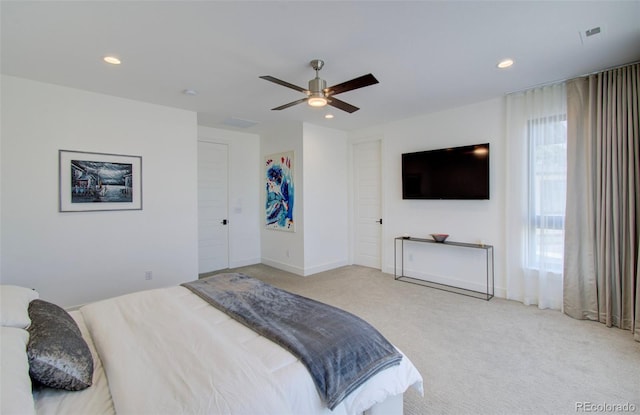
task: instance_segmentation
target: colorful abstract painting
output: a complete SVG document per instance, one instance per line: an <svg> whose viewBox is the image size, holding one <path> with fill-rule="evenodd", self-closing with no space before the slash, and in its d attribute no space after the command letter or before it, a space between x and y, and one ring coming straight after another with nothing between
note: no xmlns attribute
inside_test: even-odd
<svg viewBox="0 0 640 415"><path fill-rule="evenodd" d="M265 211L266 228L270 229L295 232L294 211L294 200L293 163L294 153L292 151L266 156L265 161L266 199Z"/></svg>

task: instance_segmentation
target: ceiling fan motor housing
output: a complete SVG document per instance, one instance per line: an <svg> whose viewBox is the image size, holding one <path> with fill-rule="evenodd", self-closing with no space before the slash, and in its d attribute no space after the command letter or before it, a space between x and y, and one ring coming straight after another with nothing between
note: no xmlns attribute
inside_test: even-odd
<svg viewBox="0 0 640 415"><path fill-rule="evenodd" d="M319 93L323 93L323 92L326 88L326 81L320 78L317 77L309 81L309 90L312 94Z"/></svg>

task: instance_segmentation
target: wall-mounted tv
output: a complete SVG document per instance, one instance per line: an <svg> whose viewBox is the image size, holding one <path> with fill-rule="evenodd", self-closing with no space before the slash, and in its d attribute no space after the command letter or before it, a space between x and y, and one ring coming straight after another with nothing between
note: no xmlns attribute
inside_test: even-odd
<svg viewBox="0 0 640 415"><path fill-rule="evenodd" d="M402 187L403 199L490 199L489 143L473 145L402 154Z"/></svg>

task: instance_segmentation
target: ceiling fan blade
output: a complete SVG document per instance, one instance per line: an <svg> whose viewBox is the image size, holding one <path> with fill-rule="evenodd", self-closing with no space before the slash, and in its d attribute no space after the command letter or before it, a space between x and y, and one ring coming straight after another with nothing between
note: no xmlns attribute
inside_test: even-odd
<svg viewBox="0 0 640 415"><path fill-rule="evenodd" d="M347 112L352 113L358 110L359 110L359 108L340 100L332 96L328 98L328 104L332 106Z"/></svg>
<svg viewBox="0 0 640 415"><path fill-rule="evenodd" d="M282 105L278 107L272 108L272 110L282 110L301 103L307 101L308 98L303 98L289 103L287 104Z"/></svg>
<svg viewBox="0 0 640 415"><path fill-rule="evenodd" d="M296 90L300 92L307 93L307 89L303 88L287 82L271 76L266 75L268 76L260 76L261 79L264 79L275 83L292 89Z"/></svg>
<svg viewBox="0 0 640 415"><path fill-rule="evenodd" d="M325 90L328 95L334 95L364 87L375 84L379 82L372 74L367 74L339 84L330 87Z"/></svg>

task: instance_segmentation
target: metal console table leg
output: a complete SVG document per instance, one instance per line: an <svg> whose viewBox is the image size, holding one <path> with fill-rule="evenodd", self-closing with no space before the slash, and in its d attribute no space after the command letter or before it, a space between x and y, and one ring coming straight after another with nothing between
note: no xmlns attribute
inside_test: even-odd
<svg viewBox="0 0 640 415"><path fill-rule="evenodd" d="M495 273L494 268L494 250L492 245L477 244L449 241L439 242L429 239L410 237L396 237L394 240L394 279L397 280L416 284L469 296L489 301L495 295L494 280ZM404 274L404 246L405 242L427 243L431 243L448 246L469 248L474 249L481 249L485 251L486 271L486 290L482 292L430 281L423 279L406 276ZM400 276L398 273L398 242L400 242Z"/></svg>

